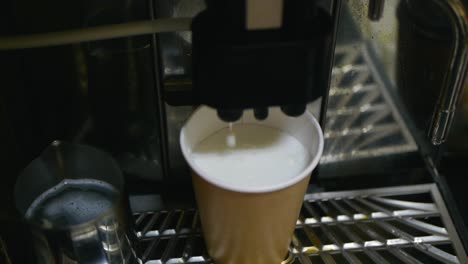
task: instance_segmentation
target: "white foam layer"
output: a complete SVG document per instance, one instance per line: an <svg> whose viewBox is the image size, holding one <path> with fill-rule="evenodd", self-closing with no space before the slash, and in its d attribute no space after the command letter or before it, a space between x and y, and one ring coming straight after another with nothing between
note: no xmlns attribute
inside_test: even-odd
<svg viewBox="0 0 468 264"><path fill-rule="evenodd" d="M296 138L275 128L265 126L250 124L240 124L234 126L232 135L227 127L222 129L211 135L197 145L192 151L191 156L193 160L210 178L214 178L236 188L269 186L282 183L289 180L300 173L307 167L311 160L309 152ZM234 139L235 144L232 143Z"/></svg>

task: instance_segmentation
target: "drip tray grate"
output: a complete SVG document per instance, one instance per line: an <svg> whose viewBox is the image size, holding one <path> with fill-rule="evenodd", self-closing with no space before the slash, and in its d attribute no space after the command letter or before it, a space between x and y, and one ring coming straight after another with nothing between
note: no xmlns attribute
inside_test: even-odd
<svg viewBox="0 0 468 264"><path fill-rule="evenodd" d="M439 192L435 184L420 185L338 192L307 194L305 199L291 244L289 257L283 263L406 263L410 264L429 263L468 263L467 257ZM142 263L212 263L206 251L200 227L197 210L192 209L142 213L135 214L137 233L143 247Z"/></svg>

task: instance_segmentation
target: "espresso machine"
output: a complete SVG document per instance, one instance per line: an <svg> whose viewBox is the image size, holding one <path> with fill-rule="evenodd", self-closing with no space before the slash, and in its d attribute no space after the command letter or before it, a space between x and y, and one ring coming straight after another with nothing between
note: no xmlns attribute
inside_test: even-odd
<svg viewBox="0 0 468 264"><path fill-rule="evenodd" d="M188 167L181 154L178 138L183 123L198 105L203 104L217 109L218 117L227 122L237 121L246 109L253 109L257 120L265 119L271 106L279 106L285 115L296 116L310 110L319 121L324 133L325 147L320 164L312 177L285 263L468 263L468 211L463 202L468 198L463 177L468 166L468 97L465 91L468 57L468 2L463 0L271 0L223 1L199 0L55 1L7 0L0 10L0 78L2 82L0 120L3 144L0 161L4 170L0 192L0 263L35 263L29 230L15 208L12 189L20 171L55 140L86 144L108 152L118 164L124 176L142 263L212 263L204 245Z"/></svg>

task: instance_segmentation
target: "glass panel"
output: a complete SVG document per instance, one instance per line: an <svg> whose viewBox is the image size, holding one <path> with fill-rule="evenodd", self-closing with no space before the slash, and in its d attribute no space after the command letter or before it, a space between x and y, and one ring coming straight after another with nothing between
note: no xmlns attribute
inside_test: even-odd
<svg viewBox="0 0 468 264"><path fill-rule="evenodd" d="M191 184L190 177L187 176L188 169L181 153L179 143L179 132L183 124L192 111L191 100L192 73L191 66L191 32L185 30L184 32L164 33L158 35L161 60L160 62L163 68L164 98L167 103L165 105L167 130L168 150L168 164L170 176L168 180L178 184ZM193 17L205 8L204 0L172 0L170 1L155 1L155 11L156 17Z"/></svg>
<svg viewBox="0 0 468 264"><path fill-rule="evenodd" d="M335 165L332 174L346 173L353 170L339 170L336 166L355 162L365 172L368 164L368 173L372 173L371 166L381 173L383 168L393 164L401 164L408 169L420 167L421 163L417 157L418 149L416 142L425 142L432 146L427 134L435 107L442 90L444 77L453 53L454 31L447 12L445 1L425 1L417 0L385 1L383 16L377 21L368 20L368 1L360 0L344 1L341 14L327 112L327 121L324 129L326 141L324 153L321 163L327 172L327 165ZM461 104L455 127L458 132L454 131L452 136L459 142L468 124ZM461 144L447 144L454 148ZM462 104L467 100L462 99Z"/></svg>
<svg viewBox="0 0 468 264"><path fill-rule="evenodd" d="M377 22L369 20L367 16L367 5L362 1L344 1L339 25L332 78L329 96L326 124L324 128L326 141L322 165L338 164L347 161L360 161L417 152L417 147L414 139L405 121L400 108L395 101L397 61L396 47L398 38L397 1L386 1L382 18Z"/></svg>
<svg viewBox="0 0 468 264"><path fill-rule="evenodd" d="M4 87L9 87L3 95L8 103L5 108L11 120L11 131L15 131L15 139L20 158L20 168L26 165L54 140L58 139L93 145L111 153L127 176L127 182L144 181L154 182L161 178L159 124L155 106L154 75L152 56L151 36L133 37L24 50L2 52L1 68L9 67L9 72L0 76L3 81L5 75L11 76L12 82ZM11 30L8 35L75 29L117 23L149 19L148 3L144 1L93 1L84 1L66 4L51 2L46 5L36 5L32 0L17 1L17 9L11 5ZM55 9L47 8L55 5Z"/></svg>

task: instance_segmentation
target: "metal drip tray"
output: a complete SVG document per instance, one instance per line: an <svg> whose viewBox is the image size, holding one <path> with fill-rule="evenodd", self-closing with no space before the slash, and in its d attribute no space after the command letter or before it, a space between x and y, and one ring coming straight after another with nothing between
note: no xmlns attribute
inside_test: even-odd
<svg viewBox="0 0 468 264"><path fill-rule="evenodd" d="M306 195L291 245L289 258L282 263L406 263L410 264L429 263L468 263L468 259L440 194L435 184L409 186L338 192L318 193ZM212 263L206 251L196 210L175 210L173 211L149 212L135 215L137 229L143 248L142 263Z"/></svg>

